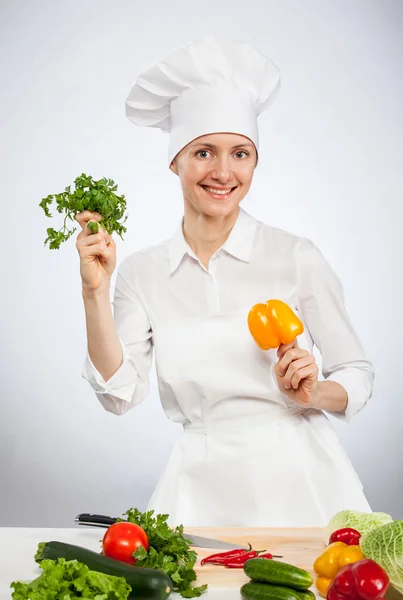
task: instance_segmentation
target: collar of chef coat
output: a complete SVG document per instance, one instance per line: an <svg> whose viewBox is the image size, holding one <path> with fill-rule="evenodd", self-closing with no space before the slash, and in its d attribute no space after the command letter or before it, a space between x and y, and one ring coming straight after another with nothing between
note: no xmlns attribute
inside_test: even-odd
<svg viewBox="0 0 403 600"><path fill-rule="evenodd" d="M257 225L257 220L240 208L238 217L227 239L221 248L223 250L237 259L246 262L250 262ZM183 217L168 245L169 251L170 271L171 275L178 267L186 253L198 261L196 256L186 241L183 234Z"/></svg>

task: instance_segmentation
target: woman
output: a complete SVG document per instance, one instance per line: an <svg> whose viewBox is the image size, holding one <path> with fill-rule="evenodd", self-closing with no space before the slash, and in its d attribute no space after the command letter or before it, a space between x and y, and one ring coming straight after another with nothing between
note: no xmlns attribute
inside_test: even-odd
<svg viewBox="0 0 403 600"><path fill-rule="evenodd" d="M127 98L127 114L136 124L161 128L170 133L168 162L171 169L180 179L184 201L184 217L171 239L128 256L119 267L116 283L113 317L109 299L110 280L116 264L115 242L105 231L92 235L86 223L101 216L83 212L77 217L83 228L78 238L89 349L82 375L88 380L106 410L121 415L147 398L149 373L154 351L161 399L166 416L184 428L147 508L170 515L170 523L191 526L322 526L340 509L370 510L360 482L323 410L348 420L363 407L371 394L373 373L347 315L339 281L313 242L256 221L239 206L251 186L258 156L257 116L271 103L279 88L279 74L273 63L247 45L208 36L180 49L141 75ZM263 353L248 332L247 317L252 305L276 297L288 303L304 322L305 332L293 344ZM312 353L315 344L321 352L324 380L318 381L318 369Z"/></svg>

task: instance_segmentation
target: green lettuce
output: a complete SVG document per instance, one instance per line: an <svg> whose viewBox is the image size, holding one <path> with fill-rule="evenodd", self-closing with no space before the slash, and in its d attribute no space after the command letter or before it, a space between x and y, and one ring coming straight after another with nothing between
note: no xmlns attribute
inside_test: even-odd
<svg viewBox="0 0 403 600"><path fill-rule="evenodd" d="M10 587L14 589L12 596L13 600L74 600L79 598L89 600L126 600L129 596L131 589L124 578L111 576L92 571L85 565L75 560L69 562L62 558L57 561L44 560L39 564L43 571L39 577L28 583L17 581L12 583Z"/></svg>
<svg viewBox="0 0 403 600"><path fill-rule="evenodd" d="M360 546L365 557L373 560L379 564L385 570L389 577L391 583L399 592L403 593L403 520L398 520L368 532L360 538Z"/></svg>
<svg viewBox="0 0 403 600"><path fill-rule="evenodd" d="M339 529L349 527L358 531L362 534L382 526L393 521L392 517L388 514L380 512L366 513L349 510L343 510L332 517L327 526L325 527L324 534L325 543L327 544L331 534Z"/></svg>

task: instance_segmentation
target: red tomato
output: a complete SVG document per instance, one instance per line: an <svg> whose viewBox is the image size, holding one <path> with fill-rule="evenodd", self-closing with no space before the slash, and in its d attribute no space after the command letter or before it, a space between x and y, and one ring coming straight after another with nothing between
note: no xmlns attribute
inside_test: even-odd
<svg viewBox="0 0 403 600"><path fill-rule="evenodd" d="M110 526L105 533L103 540L103 551L105 555L116 560L130 564L134 564L136 560L132 555L141 545L148 551L149 544L146 532L139 526L133 523L127 522L119 522Z"/></svg>

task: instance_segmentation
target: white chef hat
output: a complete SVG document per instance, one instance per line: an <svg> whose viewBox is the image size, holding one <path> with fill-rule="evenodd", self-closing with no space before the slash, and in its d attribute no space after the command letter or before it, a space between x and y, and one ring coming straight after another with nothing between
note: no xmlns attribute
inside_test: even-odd
<svg viewBox="0 0 403 600"><path fill-rule="evenodd" d="M126 100L126 115L136 125L160 128L164 132L169 132L168 160L170 164L179 151L196 138L213 133L235 133L248 137L258 149L259 140L257 118L274 100L280 87L280 72L271 60L247 44L211 35L207 35L181 47L139 75Z"/></svg>

